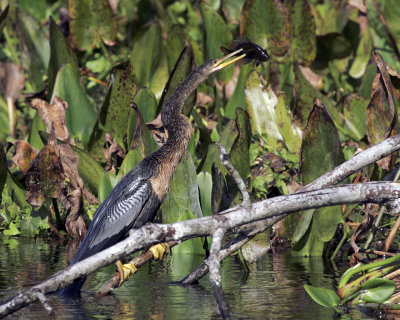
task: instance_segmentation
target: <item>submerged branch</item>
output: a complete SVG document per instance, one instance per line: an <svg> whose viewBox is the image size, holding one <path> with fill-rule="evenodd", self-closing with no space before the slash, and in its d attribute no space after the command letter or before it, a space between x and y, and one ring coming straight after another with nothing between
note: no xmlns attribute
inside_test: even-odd
<svg viewBox="0 0 400 320"><path fill-rule="evenodd" d="M219 257L223 239L224 235L226 231L224 228L220 227L213 233L212 238L212 242L210 250L210 255L208 261L209 268L210 272L210 281L212 285L214 293L215 298L219 308L221 316L225 319L230 319L229 310L228 306L224 298L221 284L220 263L220 257Z"/></svg>

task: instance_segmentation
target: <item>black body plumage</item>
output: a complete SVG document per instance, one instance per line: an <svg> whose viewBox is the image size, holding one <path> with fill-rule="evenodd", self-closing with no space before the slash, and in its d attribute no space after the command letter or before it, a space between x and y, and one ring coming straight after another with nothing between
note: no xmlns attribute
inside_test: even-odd
<svg viewBox="0 0 400 320"><path fill-rule="evenodd" d="M157 174L157 162L151 155L140 163L124 177L120 181L97 210L90 225L86 235L71 263L71 265L76 263L101 251L122 240L131 228L138 228L148 222L153 220L161 202L153 192L149 179L153 176ZM78 295L85 281L85 278L81 278L59 292L61 295Z"/></svg>

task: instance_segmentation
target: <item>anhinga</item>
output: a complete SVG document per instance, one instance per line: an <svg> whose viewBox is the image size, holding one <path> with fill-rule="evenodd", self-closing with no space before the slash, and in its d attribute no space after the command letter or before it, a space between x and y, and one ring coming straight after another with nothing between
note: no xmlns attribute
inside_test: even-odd
<svg viewBox="0 0 400 320"><path fill-rule="evenodd" d="M243 58L245 54L227 60L242 51L241 49L219 59L213 59L206 62L191 72L187 78L179 85L163 106L161 112L161 120L167 135L167 140L159 149L145 158L118 183L105 200L99 207L96 212L85 237L72 261L71 265L91 256L115 244L123 239L131 228L138 228L149 222L153 221L158 210L169 189L170 182L178 164L186 149L192 132L192 128L188 118L181 114L184 103L188 96L204 81L213 73ZM58 292L62 295L78 295L86 279L86 277L77 280ZM118 270L121 274L121 283L128 278L131 273L137 270L133 264L122 264L119 260L116 264Z"/></svg>

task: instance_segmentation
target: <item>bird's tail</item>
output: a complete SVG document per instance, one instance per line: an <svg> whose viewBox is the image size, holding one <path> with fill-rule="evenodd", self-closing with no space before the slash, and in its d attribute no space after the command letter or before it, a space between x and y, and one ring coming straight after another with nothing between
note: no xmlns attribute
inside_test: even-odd
<svg viewBox="0 0 400 320"><path fill-rule="evenodd" d="M66 287L58 290L56 293L58 295L66 297L78 297L80 294L81 289L86 279L86 277L84 277L82 278L76 279L75 281Z"/></svg>

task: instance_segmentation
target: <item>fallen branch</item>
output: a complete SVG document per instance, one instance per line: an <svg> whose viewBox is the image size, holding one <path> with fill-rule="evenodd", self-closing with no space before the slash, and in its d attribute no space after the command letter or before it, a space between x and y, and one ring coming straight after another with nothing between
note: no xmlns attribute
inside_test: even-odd
<svg viewBox="0 0 400 320"><path fill-rule="evenodd" d="M212 236L212 242L210 250L210 255L208 260L208 264L210 272L210 281L212 285L214 293L215 298L218 305L221 316L225 319L230 319L229 310L228 306L224 298L221 284L220 263L220 257L219 257L223 239L226 231L225 229L221 227L214 232Z"/></svg>
<svg viewBox="0 0 400 320"><path fill-rule="evenodd" d="M242 207L237 207L226 210L223 214L191 220L183 221L165 225L157 224L148 224L139 229L133 230L128 238L109 248L61 271L39 284L19 294L0 305L0 316L4 316L13 312L34 301L38 301L38 296L33 293L38 290L43 293L50 293L68 285L76 279L87 275L128 255L158 243L169 241L182 241L195 237L212 235L214 231L221 227L226 229L228 233L243 225L268 218L267 225L271 225L293 212L326 206L330 206L343 204L371 202L381 204L399 199L400 195L400 183L372 182L365 184L341 186L277 197L258 202L253 204L250 213Z"/></svg>

